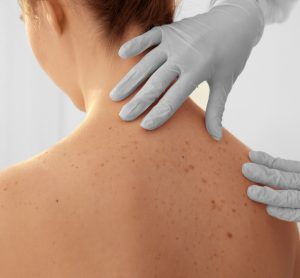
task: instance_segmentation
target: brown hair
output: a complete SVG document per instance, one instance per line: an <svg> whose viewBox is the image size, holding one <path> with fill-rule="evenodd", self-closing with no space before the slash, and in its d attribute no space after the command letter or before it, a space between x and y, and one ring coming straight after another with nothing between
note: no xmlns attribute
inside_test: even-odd
<svg viewBox="0 0 300 278"><path fill-rule="evenodd" d="M111 42L115 42L121 40L125 32L128 28L130 24L137 24L144 31L149 31L152 27L165 24L172 23L175 9L175 0L69 0L81 4L86 5L90 10L95 19L99 21L99 32L104 32L106 38ZM31 5L40 0L18 0L21 2L25 2L22 6L30 4Z"/></svg>
<svg viewBox="0 0 300 278"><path fill-rule="evenodd" d="M175 0L80 0L85 2L91 9L96 19L101 20L102 29L105 33L106 37L114 41L121 39L130 24L136 24L141 27L143 31L149 31L152 27L174 22L173 21L173 17L175 8Z"/></svg>

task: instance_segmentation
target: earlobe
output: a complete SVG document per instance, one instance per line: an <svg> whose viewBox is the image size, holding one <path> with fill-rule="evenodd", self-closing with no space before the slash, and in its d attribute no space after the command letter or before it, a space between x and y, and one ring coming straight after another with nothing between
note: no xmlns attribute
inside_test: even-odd
<svg viewBox="0 0 300 278"><path fill-rule="evenodd" d="M42 1L44 6L44 9L46 13L46 19L50 27L57 35L61 35L63 33L64 25L64 13L62 8L59 4L55 4L50 1Z"/></svg>

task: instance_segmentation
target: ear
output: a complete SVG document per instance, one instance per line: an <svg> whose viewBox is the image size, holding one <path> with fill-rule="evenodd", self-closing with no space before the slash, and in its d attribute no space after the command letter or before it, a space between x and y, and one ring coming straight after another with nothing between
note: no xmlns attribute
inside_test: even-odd
<svg viewBox="0 0 300 278"><path fill-rule="evenodd" d="M49 25L49 26L53 31L55 34L60 35L63 33L65 20L65 15L62 7L59 3L59 1L55 1L55 3L52 1L48 0L46 1L41 1L43 8L44 16L46 16L46 20Z"/></svg>

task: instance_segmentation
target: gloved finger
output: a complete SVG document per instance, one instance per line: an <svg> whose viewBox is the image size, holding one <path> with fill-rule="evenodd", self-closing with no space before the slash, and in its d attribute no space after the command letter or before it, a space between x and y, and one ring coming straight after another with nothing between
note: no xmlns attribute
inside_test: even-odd
<svg viewBox="0 0 300 278"><path fill-rule="evenodd" d="M119 56L123 58L129 58L138 55L143 52L147 49L153 46L160 44L162 39L162 33L160 27L155 27L143 34L134 38L123 44L119 50Z"/></svg>
<svg viewBox="0 0 300 278"><path fill-rule="evenodd" d="M296 190L275 190L267 186L260 186L254 185L248 187L247 194L250 199L267 205L282 207L291 208L299 208L300 210L300 192Z"/></svg>
<svg viewBox="0 0 300 278"><path fill-rule="evenodd" d="M282 189L291 189L300 190L300 173L293 173L282 171L275 169L271 169L263 165L252 163L245 163L242 168L242 171L245 177L257 183L263 184L265 185L274 186L278 187Z"/></svg>
<svg viewBox="0 0 300 278"><path fill-rule="evenodd" d="M124 99L134 92L149 76L154 72L167 60L167 55L162 52L158 50L155 50L150 52L137 64L130 70L127 74L115 87L110 93L111 99L115 101L119 101Z"/></svg>
<svg viewBox="0 0 300 278"><path fill-rule="evenodd" d="M267 206L267 210L266 208L268 214L281 220L287 221L290 222L300 222L300 209L286 208L276 207L271 206Z"/></svg>
<svg viewBox="0 0 300 278"><path fill-rule="evenodd" d="M270 168L272 168L284 171L291 172L295 172L300 173L300 162L298 161L287 160L279 158L275 158L268 154L264 152L258 151L250 151L249 156L250 160L255 163L264 165Z"/></svg>
<svg viewBox="0 0 300 278"><path fill-rule="evenodd" d="M143 87L134 97L130 102L123 106L123 107L119 114L122 119L129 121L136 119L140 115L159 97L176 78L179 73L177 69L167 65L165 65L160 68L154 73Z"/></svg>
<svg viewBox="0 0 300 278"><path fill-rule="evenodd" d="M206 127L209 134L216 140L221 140L222 136L222 119L228 95L228 93L223 85L212 85L211 87L211 91L209 96L209 100L207 105L205 117Z"/></svg>
<svg viewBox="0 0 300 278"><path fill-rule="evenodd" d="M141 123L141 127L148 130L152 130L157 128L164 124L168 120L172 117L172 116L178 109L193 91L196 88L198 84L193 83L192 78L184 77L180 77L170 88L160 100L145 117Z"/></svg>

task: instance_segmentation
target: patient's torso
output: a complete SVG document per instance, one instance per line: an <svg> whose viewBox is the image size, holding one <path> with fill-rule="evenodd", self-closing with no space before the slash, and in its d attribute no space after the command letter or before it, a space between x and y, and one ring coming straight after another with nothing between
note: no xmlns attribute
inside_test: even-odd
<svg viewBox="0 0 300 278"><path fill-rule="evenodd" d="M148 132L139 127L139 123L123 123L100 135L98 147L88 143L68 146L64 143L52 153L39 156L34 163L38 163L36 174L30 177L26 188L20 188L17 182L9 186L6 191L10 199L4 206L10 214L4 221L5 228L0 239L1 248L5 250L0 262L0 276L12 278L20 277L91 278L146 278L251 277L292 278L299 238L296 225L269 217L264 206L247 199L246 190L251 183L241 176L241 165L248 161L248 149L226 131L222 143L212 141L205 131L203 113L188 100L172 120L155 132Z"/></svg>

